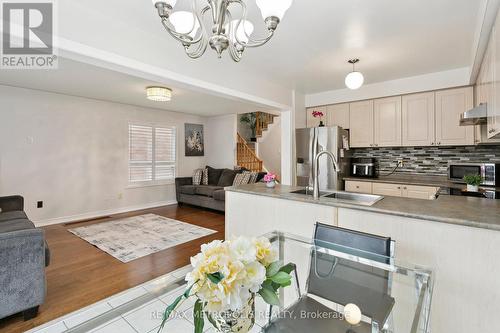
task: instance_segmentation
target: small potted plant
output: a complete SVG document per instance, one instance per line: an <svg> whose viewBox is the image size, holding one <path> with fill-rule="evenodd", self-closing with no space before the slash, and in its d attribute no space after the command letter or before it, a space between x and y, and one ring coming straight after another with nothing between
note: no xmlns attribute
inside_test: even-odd
<svg viewBox="0 0 500 333"><path fill-rule="evenodd" d="M482 182L482 178L480 175L474 174L464 175L463 179L467 185L467 191L472 192L478 192L479 188L479 186Z"/></svg>
<svg viewBox="0 0 500 333"><path fill-rule="evenodd" d="M274 174L270 172L268 172L264 177L263 179L266 184L267 187L270 188L274 188L276 184L276 179L278 177Z"/></svg>
<svg viewBox="0 0 500 333"><path fill-rule="evenodd" d="M325 126L322 120L322 118L324 115L324 113L320 111L313 111L312 114L314 118L320 118L320 120L319 127L323 127Z"/></svg>

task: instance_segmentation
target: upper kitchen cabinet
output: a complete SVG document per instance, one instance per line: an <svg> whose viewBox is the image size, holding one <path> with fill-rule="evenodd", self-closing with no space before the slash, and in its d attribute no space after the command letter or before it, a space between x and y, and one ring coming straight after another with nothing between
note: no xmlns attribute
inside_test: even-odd
<svg viewBox="0 0 500 333"><path fill-rule="evenodd" d="M491 50L490 59L490 66L492 66L489 71L493 77L490 78L493 83L492 88L493 93L489 101L492 105L487 107L488 120L487 121L487 138L500 138L500 10L495 23L490 36L490 43L489 47Z"/></svg>
<svg viewBox="0 0 500 333"><path fill-rule="evenodd" d="M379 99L374 100L374 145L382 147L392 147L401 146L402 142L401 106L402 100L401 95L396 97L392 97Z"/></svg>
<svg viewBox="0 0 500 333"><path fill-rule="evenodd" d="M374 105L373 100L369 100L354 103L350 103L350 115L349 119L350 125L350 143L351 147L370 147L374 146Z"/></svg>
<svg viewBox="0 0 500 333"><path fill-rule="evenodd" d="M339 126L345 129L349 129L350 122L349 121L349 103L340 104L330 105L326 107L326 126Z"/></svg>
<svg viewBox="0 0 500 333"><path fill-rule="evenodd" d="M460 115L473 108L473 87L465 87L461 88L438 91L435 94L435 123L436 127L435 132L436 139L435 144L440 146L451 145L474 145L474 126L459 126Z"/></svg>
<svg viewBox="0 0 500 333"><path fill-rule="evenodd" d="M428 146L435 145L435 92L428 92L430 93L425 93L406 95L402 97L402 146Z"/></svg>
<svg viewBox="0 0 500 333"><path fill-rule="evenodd" d="M307 115L306 119L308 128L317 127L318 127L320 122L320 118L316 118L312 115L314 111L318 111L322 112L325 116L323 117L323 121L327 120L326 119L326 110L327 110L326 106L321 106L323 107L315 107L307 108Z"/></svg>

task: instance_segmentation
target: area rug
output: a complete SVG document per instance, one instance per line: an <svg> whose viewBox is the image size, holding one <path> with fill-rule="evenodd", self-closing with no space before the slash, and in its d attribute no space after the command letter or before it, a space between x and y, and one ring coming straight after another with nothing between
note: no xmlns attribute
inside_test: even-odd
<svg viewBox="0 0 500 333"><path fill-rule="evenodd" d="M79 237L125 263L144 256L167 249L180 244L215 233L216 231L153 214L136 216L68 230Z"/></svg>

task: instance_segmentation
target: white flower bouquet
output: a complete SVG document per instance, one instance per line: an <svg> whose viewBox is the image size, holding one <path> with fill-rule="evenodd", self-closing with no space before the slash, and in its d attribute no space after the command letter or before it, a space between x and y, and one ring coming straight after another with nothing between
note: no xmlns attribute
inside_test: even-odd
<svg viewBox="0 0 500 333"><path fill-rule="evenodd" d="M182 302L191 297L195 297L194 316L195 332L203 332L204 318L204 312L215 327L215 323L211 319L211 313L232 312L240 311L252 301L256 294L260 295L266 303L273 305L279 305L278 290L291 284L291 273L295 266L291 264L282 266L278 260L278 254L267 238L252 238L241 237L226 241L215 241L201 246L201 252L195 256L191 258L192 271L186 276L187 290L165 309L161 330L171 314Z"/></svg>

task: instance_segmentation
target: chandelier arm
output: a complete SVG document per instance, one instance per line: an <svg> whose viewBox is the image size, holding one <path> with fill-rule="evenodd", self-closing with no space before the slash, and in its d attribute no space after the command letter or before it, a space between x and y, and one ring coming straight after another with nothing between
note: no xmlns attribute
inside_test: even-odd
<svg viewBox="0 0 500 333"><path fill-rule="evenodd" d="M231 0L230 3L235 3L240 5L243 11L243 13L241 17L236 25L235 30L235 38L236 42L244 47L258 47L263 45L267 43L274 35L274 30L269 30L269 35L264 38L258 39L254 39L249 35L248 35L246 30L243 26L243 32L248 40L246 43L239 40L237 32L241 24L247 17L247 8L246 4L241 0Z"/></svg>
<svg viewBox="0 0 500 333"><path fill-rule="evenodd" d="M242 54L244 50L245 45L237 42L233 43L230 38L229 49L229 53L233 61L238 62L242 59ZM233 31L234 27L231 23L228 24L228 29L226 32L227 36L231 37L233 35ZM231 12L227 9L226 14L229 21L229 22L232 22L232 16ZM241 48L240 52L239 50L238 52L237 46L238 44ZM235 36L236 34L237 29L234 33Z"/></svg>
<svg viewBox="0 0 500 333"><path fill-rule="evenodd" d="M203 22L201 20L210 8L209 6L206 6L201 12L199 17L197 17L200 23L201 33L200 38L201 36L201 41L197 46L197 47L194 51L190 52L189 51L189 46L185 46L185 52L190 58L195 59L200 57L205 53L208 46L208 36L207 31L205 25L201 23Z"/></svg>
<svg viewBox="0 0 500 333"><path fill-rule="evenodd" d="M168 20L167 18L163 18L162 20L162 24L169 34L175 39L184 45L188 45L189 46L200 42L201 38L201 36L196 39L197 40L192 40L191 37L186 34L181 34L176 32L173 28L169 26Z"/></svg>

